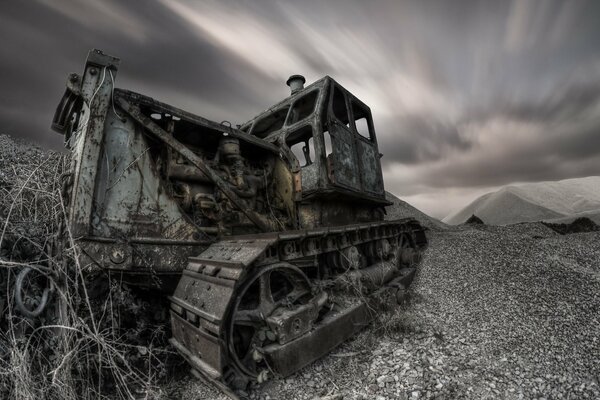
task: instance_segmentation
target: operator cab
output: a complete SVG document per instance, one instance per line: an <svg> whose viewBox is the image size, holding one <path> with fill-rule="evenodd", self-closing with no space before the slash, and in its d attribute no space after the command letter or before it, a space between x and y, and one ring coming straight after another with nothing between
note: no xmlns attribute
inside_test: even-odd
<svg viewBox="0 0 600 400"><path fill-rule="evenodd" d="M295 191L301 193L295 200L302 200L324 198L338 198L382 205L388 204L385 197L379 151L370 108L330 77L326 76L305 88L293 81L292 95L257 116L240 127L243 131L278 145L282 151L282 158L289 160L295 183ZM293 76L297 79L303 77Z"/></svg>

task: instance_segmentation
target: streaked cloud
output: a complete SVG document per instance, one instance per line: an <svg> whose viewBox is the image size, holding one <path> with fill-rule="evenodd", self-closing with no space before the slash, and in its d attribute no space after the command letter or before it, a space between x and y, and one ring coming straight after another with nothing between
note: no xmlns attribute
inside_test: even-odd
<svg viewBox="0 0 600 400"><path fill-rule="evenodd" d="M303 73L309 82L329 74L371 106L382 151L387 188L440 218L470 197L508 183L569 178L598 173L600 146L600 46L600 3L515 0L511 2L463 1L298 2L267 1L263 2L159 0L145 2L45 0L30 3L4 2L0 7L0 36L8 38L1 48L0 80L5 94L0 99L0 114L4 132L60 148L60 139L47 128L68 72L81 70L88 48L100 48L123 59L116 84L141 92L212 119L241 123L287 95L285 80L292 73Z"/></svg>

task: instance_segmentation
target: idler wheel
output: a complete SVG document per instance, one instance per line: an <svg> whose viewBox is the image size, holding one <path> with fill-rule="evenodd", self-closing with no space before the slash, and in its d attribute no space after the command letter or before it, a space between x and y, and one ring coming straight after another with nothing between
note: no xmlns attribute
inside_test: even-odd
<svg viewBox="0 0 600 400"><path fill-rule="evenodd" d="M289 306L305 304L312 298L310 281L300 269L290 264L281 263L260 268L250 275L241 287L231 310L228 340L228 347L231 358L237 369L247 376L260 382L267 380L269 369L261 352L262 347L277 341L276 334L269 329L266 320L277 308L284 305Z"/></svg>

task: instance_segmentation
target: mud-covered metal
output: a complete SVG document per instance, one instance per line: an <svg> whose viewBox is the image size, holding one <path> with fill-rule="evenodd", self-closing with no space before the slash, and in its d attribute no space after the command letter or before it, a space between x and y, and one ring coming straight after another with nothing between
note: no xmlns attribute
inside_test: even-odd
<svg viewBox="0 0 600 400"><path fill-rule="evenodd" d="M51 127L65 136L65 143L72 155L72 171L65 176L64 204L68 205L68 226L60 231L75 240L83 271L107 272L126 283L160 290L171 299L172 343L198 374L234 398L234 389L244 387L251 381L262 382L275 376L286 376L322 356L369 323L383 305L402 300L427 242L423 228L413 219L385 221L385 197L378 145L370 108L328 76L304 88L304 78L295 75L288 81L292 95L240 126L214 122L143 95L114 87L119 60L94 49L89 55L83 75L71 74Z"/></svg>

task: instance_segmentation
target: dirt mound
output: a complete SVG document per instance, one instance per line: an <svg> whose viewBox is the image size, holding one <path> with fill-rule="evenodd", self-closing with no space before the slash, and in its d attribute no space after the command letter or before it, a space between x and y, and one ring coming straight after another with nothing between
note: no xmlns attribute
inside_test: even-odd
<svg viewBox="0 0 600 400"><path fill-rule="evenodd" d="M483 225L484 223L481 219L474 214L465 221L465 224L468 225Z"/></svg>
<svg viewBox="0 0 600 400"><path fill-rule="evenodd" d="M449 227L442 222L434 218L427 215L411 205L388 192L386 192L386 199L394 203L386 209L386 219L390 220L411 217L417 219L424 227L435 230L446 229Z"/></svg>
<svg viewBox="0 0 600 400"><path fill-rule="evenodd" d="M559 223L555 223L543 222L542 223L547 226L559 233L564 235L565 234L586 232L590 232L599 231L600 227L595 222L588 218L584 217L581 217L574 220L573 222L564 224Z"/></svg>
<svg viewBox="0 0 600 400"><path fill-rule="evenodd" d="M444 218L444 222L454 225L464 223L474 213L491 225L504 225L525 222L531 222L561 217L563 215L531 202L521 197L509 189L503 189L497 192L485 195L479 198L458 213L450 217Z"/></svg>
<svg viewBox="0 0 600 400"><path fill-rule="evenodd" d="M595 176L583 178L571 179L553 182L543 182L511 186L507 186L495 192L483 195L461 210L443 219L443 222L454 225L462 223L468 219L470 215L475 214L488 223L494 225L504 225L525 222L532 222L546 220L552 220L572 216L600 215L600 176Z"/></svg>

